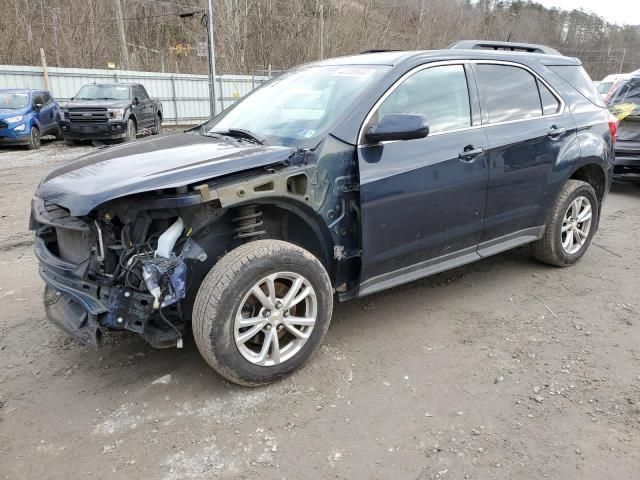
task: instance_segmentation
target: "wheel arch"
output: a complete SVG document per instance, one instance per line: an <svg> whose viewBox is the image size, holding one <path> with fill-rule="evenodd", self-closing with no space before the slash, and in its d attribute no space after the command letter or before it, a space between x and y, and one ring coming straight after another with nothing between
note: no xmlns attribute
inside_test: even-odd
<svg viewBox="0 0 640 480"><path fill-rule="evenodd" d="M136 126L137 129L138 125L138 121L134 113L130 111L130 112L127 118L127 123L129 120L133 120Z"/></svg>
<svg viewBox="0 0 640 480"><path fill-rule="evenodd" d="M36 128L42 135L42 128L39 122L35 117L36 116L32 117L28 123L29 131L33 128Z"/></svg>
<svg viewBox="0 0 640 480"><path fill-rule="evenodd" d="M598 163L594 162L583 164L575 168L567 180L571 180L571 179L583 181L591 185L595 192L599 203L602 203L608 187L607 180L607 175L605 169Z"/></svg>
<svg viewBox="0 0 640 480"><path fill-rule="evenodd" d="M270 237L274 237L297 245L312 253L324 266L333 282L336 265L333 259L333 241L327 226L313 209L301 202L295 200L283 198L262 198L256 201L233 207L237 209L247 205L255 205L262 211L266 234Z"/></svg>

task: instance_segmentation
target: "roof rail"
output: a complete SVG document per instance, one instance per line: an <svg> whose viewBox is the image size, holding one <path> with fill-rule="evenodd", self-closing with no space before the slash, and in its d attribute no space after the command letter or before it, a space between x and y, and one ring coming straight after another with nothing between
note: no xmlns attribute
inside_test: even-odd
<svg viewBox="0 0 640 480"><path fill-rule="evenodd" d="M395 49L368 49L370 50L365 50L361 52L358 53L361 54L379 53L383 52L394 52L401 51L403 50Z"/></svg>
<svg viewBox="0 0 640 480"><path fill-rule="evenodd" d="M452 43L446 48L451 49L480 49L497 50L521 52L538 53L553 55L562 55L559 51L547 46L535 44L512 42L496 41L474 40L461 40Z"/></svg>

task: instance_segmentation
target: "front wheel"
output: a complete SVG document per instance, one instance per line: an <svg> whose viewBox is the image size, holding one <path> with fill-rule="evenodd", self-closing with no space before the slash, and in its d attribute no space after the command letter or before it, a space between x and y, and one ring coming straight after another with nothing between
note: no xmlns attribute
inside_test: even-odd
<svg viewBox="0 0 640 480"><path fill-rule="evenodd" d="M532 244L533 254L540 261L556 266L570 266L577 262L585 253L597 229L599 217L599 204L594 190L590 184L577 180L569 180L564 186L549 215L544 236Z"/></svg>
<svg viewBox="0 0 640 480"><path fill-rule="evenodd" d="M56 141L60 141L64 140L64 137L62 131L60 127L58 127L54 133Z"/></svg>
<svg viewBox="0 0 640 480"><path fill-rule="evenodd" d="M124 142L131 142L137 139L137 129L134 120L130 119L129 119L127 123L127 127L126 134L124 138Z"/></svg>
<svg viewBox="0 0 640 480"><path fill-rule="evenodd" d="M36 127L32 127L31 129L29 138L27 144L27 148L30 150L34 150L39 149L41 145L41 141L40 132L38 128Z"/></svg>
<svg viewBox="0 0 640 480"><path fill-rule="evenodd" d="M303 366L321 343L330 323L333 303L332 288L327 272L317 258L302 248L286 242L274 240L259 240L240 246L223 257L206 276L197 294L193 311L193 333L198 348L207 363L225 378L240 385L257 386L274 382Z"/></svg>

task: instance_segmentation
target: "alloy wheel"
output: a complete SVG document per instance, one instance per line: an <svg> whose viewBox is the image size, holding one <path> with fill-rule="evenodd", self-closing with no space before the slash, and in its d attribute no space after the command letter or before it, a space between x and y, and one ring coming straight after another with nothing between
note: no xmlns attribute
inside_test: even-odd
<svg viewBox="0 0 640 480"><path fill-rule="evenodd" d="M297 273L289 272L278 272L263 278L254 284L244 296L236 313L234 325L234 340L239 351L244 358L255 365L272 366L280 364L292 358L301 350L309 338L316 322L318 311L318 302L315 290L307 279Z"/></svg>
<svg viewBox="0 0 640 480"><path fill-rule="evenodd" d="M35 149L38 149L40 147L41 143L40 135L38 129L34 128L31 129L32 142Z"/></svg>
<svg viewBox="0 0 640 480"><path fill-rule="evenodd" d="M561 230L561 235L562 247L567 254L575 254L583 247L588 238L592 223L592 206L590 200L584 196L580 196L573 200L564 215Z"/></svg>

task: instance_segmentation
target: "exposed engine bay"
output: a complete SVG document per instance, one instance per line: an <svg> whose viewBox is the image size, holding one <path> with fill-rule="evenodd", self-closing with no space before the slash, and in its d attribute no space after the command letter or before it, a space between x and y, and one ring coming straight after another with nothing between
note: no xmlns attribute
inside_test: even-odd
<svg viewBox="0 0 640 480"><path fill-rule="evenodd" d="M82 328L87 334L84 339L87 343L96 344L100 341L100 327L127 330L140 334L155 347L181 345L185 327L185 321L180 302L187 296L188 264L207 261L207 254L191 236L196 217L209 209L202 206L188 208L181 212L174 209L151 210L123 208L123 201L112 202L89 217L80 218L72 217L62 208L37 199L35 203L33 221L37 236L36 250L39 255L57 257L58 262L41 262L41 274L49 284L45 293L45 305L51 318L59 318L61 328L77 330ZM74 289L69 290L69 285L63 285L55 291L56 280L61 281L63 272L57 272L57 268L70 270L78 280ZM87 315L70 315L68 310L75 310L78 302L87 310ZM184 213L190 222L187 230L180 213ZM67 323L79 318L75 325Z"/></svg>
<svg viewBox="0 0 640 480"><path fill-rule="evenodd" d="M330 266L335 261L336 290L345 296L352 288L358 263L357 211L356 192L350 187L353 177L341 175L319 175L317 165L295 159L295 165L271 167L229 178L224 181L140 193L108 201L84 215L74 216L66 209L49 200L35 197L32 207L31 229L36 232L35 249L40 265L40 273L45 282L45 308L50 321L87 344L98 345L105 330L126 330L138 334L156 348L180 346L191 321L191 308L198 289L204 277L221 256L242 244L257 238L283 239L305 247ZM320 212L330 229L323 230L312 217L314 211ZM339 173L344 172L344 165L332 165ZM302 200L307 206L296 207Z"/></svg>

